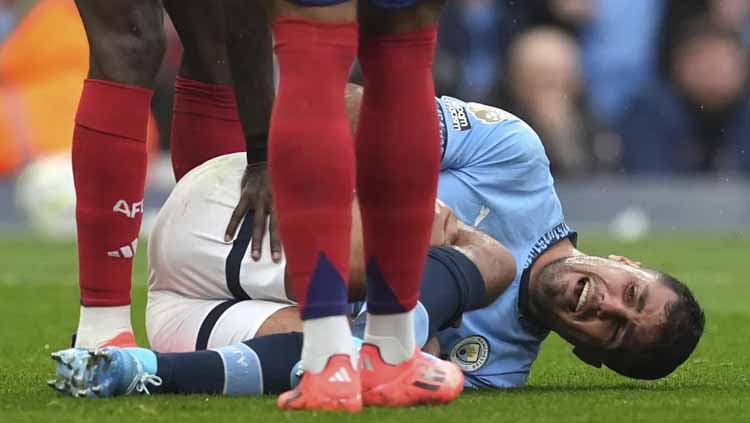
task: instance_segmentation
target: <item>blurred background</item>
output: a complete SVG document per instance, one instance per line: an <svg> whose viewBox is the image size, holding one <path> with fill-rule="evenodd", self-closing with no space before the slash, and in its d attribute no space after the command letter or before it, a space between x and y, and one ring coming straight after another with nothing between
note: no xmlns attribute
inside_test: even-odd
<svg viewBox="0 0 750 423"><path fill-rule="evenodd" d="M541 135L558 183L558 191L572 223L582 229L605 230L622 239L637 239L653 231L729 231L743 233L750 227L750 0L450 0L443 16L435 72L437 93L501 107L525 119ZM42 235L66 238L74 234L74 196L69 157L74 115L88 64L88 52L83 28L72 0L0 0L0 232L23 232L30 227ZM173 83L182 50L172 26L167 22L169 47L160 72L153 102L149 137L152 152L144 229L173 184L168 155Z"/></svg>

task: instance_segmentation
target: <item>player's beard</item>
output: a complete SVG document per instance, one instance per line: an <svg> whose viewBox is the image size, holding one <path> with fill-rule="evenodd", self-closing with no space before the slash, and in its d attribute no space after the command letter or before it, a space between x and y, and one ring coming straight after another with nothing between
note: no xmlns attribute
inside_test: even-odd
<svg viewBox="0 0 750 423"><path fill-rule="evenodd" d="M558 319L558 315L563 309L560 304L565 302L564 295L566 290L566 286L563 276L567 267L565 261L569 258L563 257L546 265L539 271L529 287L529 304L532 312L537 320L549 328L554 329L555 323Z"/></svg>

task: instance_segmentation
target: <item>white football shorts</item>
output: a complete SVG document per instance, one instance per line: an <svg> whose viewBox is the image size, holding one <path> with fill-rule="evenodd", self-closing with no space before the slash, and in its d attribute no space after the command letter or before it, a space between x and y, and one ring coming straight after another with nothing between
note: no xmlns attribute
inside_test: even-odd
<svg viewBox="0 0 750 423"><path fill-rule="evenodd" d="M240 195L240 185L246 162L245 153L236 153L215 158L190 171L178 183L157 216L148 244L149 278L146 324L151 347L160 352L185 352L227 345L252 338L265 320L281 309L296 304L287 297L284 284L285 260L277 264L271 260L270 245L267 235L263 242L262 259L256 262L251 259L249 251L252 219L245 217L234 240L225 243L224 231Z"/></svg>

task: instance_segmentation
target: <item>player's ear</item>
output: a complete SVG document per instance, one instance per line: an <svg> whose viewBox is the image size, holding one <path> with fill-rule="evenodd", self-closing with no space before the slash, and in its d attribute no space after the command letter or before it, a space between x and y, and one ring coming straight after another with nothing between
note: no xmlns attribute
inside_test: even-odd
<svg viewBox="0 0 750 423"><path fill-rule="evenodd" d="M600 369L602 365L602 361L600 353L592 349L588 349L583 347L574 347L573 352L580 360L589 365Z"/></svg>

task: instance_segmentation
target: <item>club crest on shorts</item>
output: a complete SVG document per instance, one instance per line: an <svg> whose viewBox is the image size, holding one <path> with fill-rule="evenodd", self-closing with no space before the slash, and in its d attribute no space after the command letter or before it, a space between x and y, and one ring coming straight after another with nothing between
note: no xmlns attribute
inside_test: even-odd
<svg viewBox="0 0 750 423"><path fill-rule="evenodd" d="M450 356L451 361L458 365L463 371L468 372L474 371L480 369L487 361L489 354L489 345L486 339L481 336L470 336L462 339L456 343L451 351Z"/></svg>
<svg viewBox="0 0 750 423"><path fill-rule="evenodd" d="M509 119L514 116L503 110L498 108L477 103L470 102L467 105L470 112L480 121L487 124L495 124Z"/></svg>

